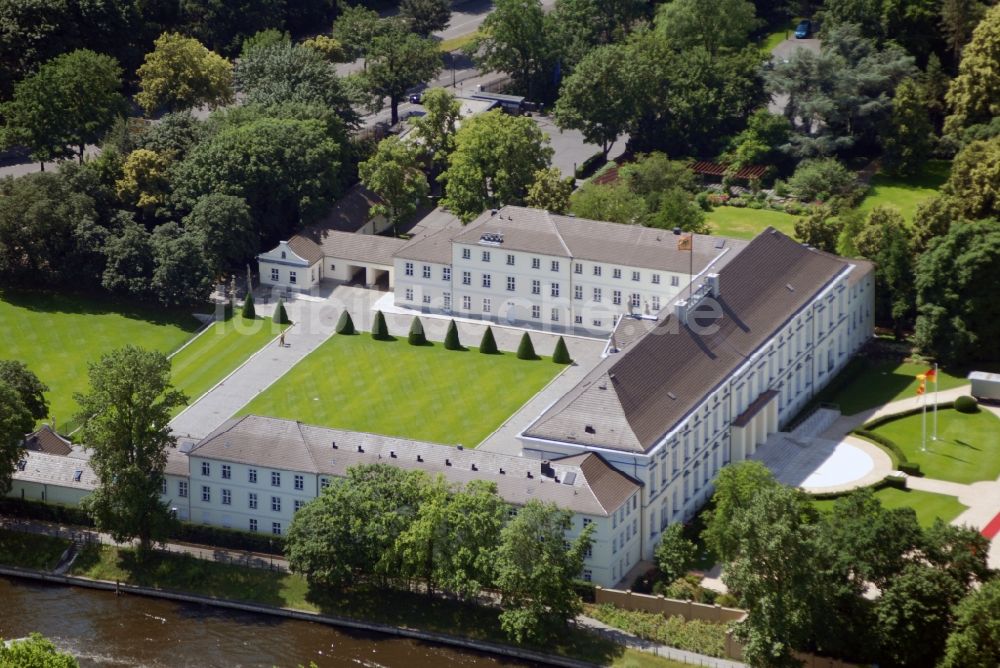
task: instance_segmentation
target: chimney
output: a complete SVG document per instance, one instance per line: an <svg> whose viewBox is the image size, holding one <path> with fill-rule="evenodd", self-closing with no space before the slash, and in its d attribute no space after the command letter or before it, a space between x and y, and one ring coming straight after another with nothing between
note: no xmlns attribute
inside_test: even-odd
<svg viewBox="0 0 1000 668"><path fill-rule="evenodd" d="M706 275L705 284L708 288L710 295L716 298L720 296L720 292L719 273L711 273Z"/></svg>
<svg viewBox="0 0 1000 668"><path fill-rule="evenodd" d="M546 477L554 477L555 473L553 468L548 460L544 460L541 465L541 474Z"/></svg>
<svg viewBox="0 0 1000 668"><path fill-rule="evenodd" d="M687 325L688 319L688 309L689 305L687 300L680 300L675 302L674 307L675 316L681 324Z"/></svg>

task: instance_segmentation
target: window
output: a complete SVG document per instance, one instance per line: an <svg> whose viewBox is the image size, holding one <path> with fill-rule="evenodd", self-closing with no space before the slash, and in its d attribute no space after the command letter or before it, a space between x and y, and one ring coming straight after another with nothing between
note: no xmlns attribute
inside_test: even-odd
<svg viewBox="0 0 1000 668"><path fill-rule="evenodd" d="M296 499L294 502L294 511L297 512L304 506L305 502L305 501L300 499Z"/></svg>
<svg viewBox="0 0 1000 668"><path fill-rule="evenodd" d="M471 257L471 250L468 248L463 248L462 251L462 258L465 259L470 259Z"/></svg>
<svg viewBox="0 0 1000 668"><path fill-rule="evenodd" d="M279 271L277 268L271 268L271 281L273 282L277 282L280 280L280 276Z"/></svg>
<svg viewBox="0 0 1000 668"><path fill-rule="evenodd" d="M620 290L613 290L613 305L621 305L622 301L622 294Z"/></svg>
<svg viewBox="0 0 1000 668"><path fill-rule="evenodd" d="M582 274L583 272L583 267L582 263L575 263L574 268L574 273L577 274Z"/></svg>
<svg viewBox="0 0 1000 668"><path fill-rule="evenodd" d="M638 271L633 271L632 274L632 281L639 281L640 279L640 272Z"/></svg>
<svg viewBox="0 0 1000 668"><path fill-rule="evenodd" d="M483 313L491 313L491 298L484 298L483 300L482 309Z"/></svg>
<svg viewBox="0 0 1000 668"><path fill-rule="evenodd" d="M179 481L178 486L178 496L182 498L188 498L188 481Z"/></svg>
<svg viewBox="0 0 1000 668"><path fill-rule="evenodd" d="M327 478L324 477L320 479L320 489L323 490L327 489L329 486L330 482L331 481Z"/></svg>
<svg viewBox="0 0 1000 668"><path fill-rule="evenodd" d="M554 260L552 261L551 262L551 271L556 272L560 271L559 270L560 264L558 260Z"/></svg>
<svg viewBox="0 0 1000 668"><path fill-rule="evenodd" d="M250 520L249 518L249 531L252 532L257 532L258 530L258 520L256 519L251 518Z"/></svg>
<svg viewBox="0 0 1000 668"><path fill-rule="evenodd" d="M602 301L602 288L593 288L593 301L599 303Z"/></svg>
<svg viewBox="0 0 1000 668"><path fill-rule="evenodd" d="M281 512L281 497L273 496L271 498L271 508L272 512Z"/></svg>
<svg viewBox="0 0 1000 668"><path fill-rule="evenodd" d="M248 494L248 508L255 511L258 507L258 497L257 493L252 492Z"/></svg>
<svg viewBox="0 0 1000 668"><path fill-rule="evenodd" d="M451 310L451 292L444 292L442 295L443 304L443 308L446 312Z"/></svg>
<svg viewBox="0 0 1000 668"><path fill-rule="evenodd" d="M559 309L554 307L551 311L551 321L554 322L558 322L559 320Z"/></svg>
<svg viewBox="0 0 1000 668"><path fill-rule="evenodd" d="M537 295L541 293L540 286L540 280L532 280L532 284L531 293Z"/></svg>
<svg viewBox="0 0 1000 668"><path fill-rule="evenodd" d="M652 276L652 283L657 285L660 284L660 274L656 273L655 272Z"/></svg>
<svg viewBox="0 0 1000 668"><path fill-rule="evenodd" d="M451 267L442 267L442 280L447 281L451 280Z"/></svg>
<svg viewBox="0 0 1000 668"><path fill-rule="evenodd" d="M202 476L206 477L210 477L210 462L202 462L201 467L201 472Z"/></svg>
<svg viewBox="0 0 1000 668"><path fill-rule="evenodd" d="M300 474L296 474L294 477L294 490L304 490L304 476Z"/></svg>
<svg viewBox="0 0 1000 668"><path fill-rule="evenodd" d="M231 479L231 465L222 465L221 474L222 479Z"/></svg>
<svg viewBox="0 0 1000 668"><path fill-rule="evenodd" d="M582 577L584 581L588 582L592 582L592 571L589 569L584 569ZM588 552L591 552L590 548L588 548ZM590 556L589 554L586 556Z"/></svg>
<svg viewBox="0 0 1000 668"><path fill-rule="evenodd" d="M405 262L404 267L404 274L407 276L414 276L414 263L410 262Z"/></svg>
<svg viewBox="0 0 1000 668"><path fill-rule="evenodd" d="M257 483L257 468L249 468L248 471L248 482L255 484Z"/></svg>
<svg viewBox="0 0 1000 668"><path fill-rule="evenodd" d="M620 268L617 268L613 269L613 278L618 279L620 279L622 275L621 269Z"/></svg>
<svg viewBox="0 0 1000 668"><path fill-rule="evenodd" d="M678 287L679 285L679 277L675 275L671 276L671 280L670 282L672 287Z"/></svg>
<svg viewBox="0 0 1000 668"><path fill-rule="evenodd" d="M512 254L507 254L506 259L506 264L509 266L514 266L515 264L515 256Z"/></svg>
<svg viewBox="0 0 1000 668"><path fill-rule="evenodd" d="M534 319L540 319L540 306L536 305L532 305L531 310L531 317Z"/></svg>
<svg viewBox="0 0 1000 668"><path fill-rule="evenodd" d="M641 305L641 298L639 293L632 293L630 296L630 306L633 308L639 308Z"/></svg>
<svg viewBox="0 0 1000 668"><path fill-rule="evenodd" d="M471 272L467 271L462 271L462 285L471 285Z"/></svg>
<svg viewBox="0 0 1000 668"><path fill-rule="evenodd" d="M593 275L599 278L602 274L602 267L596 264L593 268Z"/></svg>
<svg viewBox="0 0 1000 668"><path fill-rule="evenodd" d="M583 300L583 287L580 285L575 285L574 288L574 298L577 300Z"/></svg>
<svg viewBox="0 0 1000 668"><path fill-rule="evenodd" d="M581 315L576 315L574 319L575 324L579 325L583 323L583 316Z"/></svg>
<svg viewBox="0 0 1000 668"><path fill-rule="evenodd" d="M422 303L426 305L432 304L431 303L431 295L429 294L423 294L422 297Z"/></svg>
<svg viewBox="0 0 1000 668"><path fill-rule="evenodd" d="M281 476L280 472L271 472L271 485L274 487L280 487L281 483Z"/></svg>
<svg viewBox="0 0 1000 668"><path fill-rule="evenodd" d="M491 288L491 275L483 273L482 278L482 288Z"/></svg>
<svg viewBox="0 0 1000 668"><path fill-rule="evenodd" d="M231 490L227 489L222 489L222 505L231 505Z"/></svg>
<svg viewBox="0 0 1000 668"><path fill-rule="evenodd" d="M413 301L414 296L414 292L412 288L406 288L404 292L404 299L407 301Z"/></svg>
<svg viewBox="0 0 1000 668"><path fill-rule="evenodd" d="M335 271L336 269L336 265L333 263L330 264L330 269L331 271Z"/></svg>
<svg viewBox="0 0 1000 668"><path fill-rule="evenodd" d="M294 284L298 283L297 282L297 275L295 271L289 271L289 283Z"/></svg>
<svg viewBox="0 0 1000 668"><path fill-rule="evenodd" d="M272 522L272 534L279 536L282 534L282 528L280 522Z"/></svg>
<svg viewBox="0 0 1000 668"><path fill-rule="evenodd" d="M507 291L515 291L516 287L515 277L511 276L508 276L506 281L507 285Z"/></svg>
<svg viewBox="0 0 1000 668"><path fill-rule="evenodd" d="M551 286L551 296L554 297L559 297L559 291L560 293L559 284L557 283L552 283Z"/></svg>
<svg viewBox="0 0 1000 668"><path fill-rule="evenodd" d="M532 258L532 269L540 269L540 258Z"/></svg>
<svg viewBox="0 0 1000 668"><path fill-rule="evenodd" d="M160 484L161 490L160 494L165 495L167 492L167 482L165 478L161 479L161 486Z"/></svg>
<svg viewBox="0 0 1000 668"><path fill-rule="evenodd" d="M471 310L471 297L467 295L463 295L463 308L466 312L467 311Z"/></svg>
<svg viewBox="0 0 1000 668"><path fill-rule="evenodd" d="M602 327L602 320L598 319L594 319L592 322L593 326L598 328Z"/></svg>
<svg viewBox="0 0 1000 668"><path fill-rule="evenodd" d="M657 295L653 295L651 299L652 303L652 307L654 311L659 311L661 307L660 301L660 297Z"/></svg>
<svg viewBox="0 0 1000 668"><path fill-rule="evenodd" d="M481 257L482 261L487 263L490 262L491 256L490 251L482 251L482 253Z"/></svg>
<svg viewBox="0 0 1000 668"><path fill-rule="evenodd" d="M582 526L585 528L593 522L590 518L583 518L582 521Z"/></svg>
<svg viewBox="0 0 1000 668"><path fill-rule="evenodd" d="M202 486L202 501L208 503L211 501L211 491L209 486Z"/></svg>
<svg viewBox="0 0 1000 668"><path fill-rule="evenodd" d="M422 265L422 278L427 279L431 279L431 267L428 265Z"/></svg>

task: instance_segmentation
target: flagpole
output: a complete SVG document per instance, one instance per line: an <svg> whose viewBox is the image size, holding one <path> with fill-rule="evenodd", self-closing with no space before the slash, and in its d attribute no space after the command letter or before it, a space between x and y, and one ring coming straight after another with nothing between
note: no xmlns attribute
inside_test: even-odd
<svg viewBox="0 0 1000 668"><path fill-rule="evenodd" d="M921 451L926 453L926 393L921 394L922 402L922 440Z"/></svg>
<svg viewBox="0 0 1000 668"><path fill-rule="evenodd" d="M933 417L933 430L932 441L937 441L937 425L938 401L938 366L935 361L934 368L934 381L935 387L934 394Z"/></svg>

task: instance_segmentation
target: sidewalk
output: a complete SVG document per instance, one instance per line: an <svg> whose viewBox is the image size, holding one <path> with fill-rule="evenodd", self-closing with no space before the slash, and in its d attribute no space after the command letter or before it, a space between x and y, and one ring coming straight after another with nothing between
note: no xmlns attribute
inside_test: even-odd
<svg viewBox="0 0 1000 668"><path fill-rule="evenodd" d="M904 411L918 409L921 405L921 398L917 395L888 403L876 408L870 409L849 415L844 415L839 418L824 432L819 436L830 439L840 439L846 434L860 427L864 424L874 419L896 414ZM936 400L938 404L956 400L959 396L969 394L971 389L969 384L960 387L942 391L937 393ZM928 397L928 410L933 406L934 396L932 392Z"/></svg>

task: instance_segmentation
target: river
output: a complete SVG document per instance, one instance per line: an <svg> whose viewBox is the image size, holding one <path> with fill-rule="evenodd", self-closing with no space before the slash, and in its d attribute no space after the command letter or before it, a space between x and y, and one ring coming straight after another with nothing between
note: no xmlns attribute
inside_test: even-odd
<svg viewBox="0 0 1000 668"><path fill-rule="evenodd" d="M312 660L321 668L331 667L402 668L493 668L499 666L525 668L531 664L417 641L373 634L350 632L318 624L137 596L117 596L108 592L0 578L0 638L19 638L36 631L52 639L58 647L77 656L82 666L166 666L175 667L308 666Z"/></svg>

